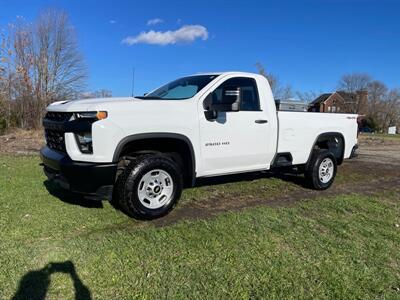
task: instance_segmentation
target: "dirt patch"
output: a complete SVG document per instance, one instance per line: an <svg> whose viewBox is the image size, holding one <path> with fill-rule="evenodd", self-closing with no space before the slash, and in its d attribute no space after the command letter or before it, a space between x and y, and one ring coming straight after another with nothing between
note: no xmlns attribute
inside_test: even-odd
<svg viewBox="0 0 400 300"><path fill-rule="evenodd" d="M371 194L386 190L398 190L400 186L400 139L390 139L359 136L359 157L345 162L338 170L339 177L331 188L325 191L315 191L304 187L304 177L290 174L273 174L283 180L296 184L296 188L292 190L284 190L280 195L265 199L261 199L249 194L235 197L219 194L213 197L197 199L188 203L180 205L166 217L152 222L157 226L163 226L177 222L181 220L210 218L224 212L240 210L244 208L263 205L276 206L289 206L300 201L320 197L343 195L354 193ZM45 143L42 130L34 131L16 130L0 137L0 153L23 155L30 154L36 154ZM346 175L340 181L340 174ZM271 173L265 176L271 177ZM257 176L254 180L261 177Z"/></svg>
<svg viewBox="0 0 400 300"><path fill-rule="evenodd" d="M400 171L396 177L376 179L371 181L354 184L334 184L330 189L323 191L317 191L301 187L299 190L285 193L279 196L272 197L268 199L259 199L252 197L224 198L209 199L192 203L181 208L177 208L168 215L160 219L153 221L154 225L159 226L164 226L172 224L182 220L199 219L206 219L214 217L221 213L240 210L246 208L265 205L273 207L284 206L291 206L300 201L305 201L321 197L337 196L355 193L365 195L370 195L389 190L400 190Z"/></svg>
<svg viewBox="0 0 400 300"><path fill-rule="evenodd" d="M37 154L42 146L45 144L43 130L25 130L17 129L4 135L0 135L0 153L22 155Z"/></svg>
<svg viewBox="0 0 400 300"><path fill-rule="evenodd" d="M400 139L390 139L378 137L371 137L359 136L359 155L360 153L359 159L363 161L368 162L383 163L400 165Z"/></svg>
<svg viewBox="0 0 400 300"><path fill-rule="evenodd" d="M295 191L286 191L280 195L266 199L262 199L248 196L236 197L218 197L206 199L199 199L184 206L175 208L170 214L160 219L153 221L155 226L164 226L172 224L182 220L199 219L206 219L214 217L221 213L240 210L245 208L265 205L273 207L280 206L291 206L298 202L323 197L346 195L354 193L366 195L371 195L388 190L393 190L400 191L400 159L395 152L381 151L376 150L375 146L362 145L362 147L358 157L354 159L345 161L338 169L338 173L345 173L347 177L352 178L358 174L362 175L356 181L352 180L345 180L345 182L335 182L333 186L329 189L324 191L316 191L305 187L304 177L298 175L284 174L278 175L279 178L287 181L296 183L298 187ZM386 162L387 158L391 160L391 164ZM370 151L371 151L375 151L372 155Z"/></svg>

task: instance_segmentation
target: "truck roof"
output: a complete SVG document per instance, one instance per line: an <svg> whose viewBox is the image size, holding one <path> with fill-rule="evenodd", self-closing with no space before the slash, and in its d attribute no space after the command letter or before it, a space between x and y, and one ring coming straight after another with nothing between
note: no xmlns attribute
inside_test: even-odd
<svg viewBox="0 0 400 300"><path fill-rule="evenodd" d="M245 76L249 76L260 75L256 73L247 72L235 71L226 71L224 72L203 72L194 74L191 76L200 75L228 75Z"/></svg>

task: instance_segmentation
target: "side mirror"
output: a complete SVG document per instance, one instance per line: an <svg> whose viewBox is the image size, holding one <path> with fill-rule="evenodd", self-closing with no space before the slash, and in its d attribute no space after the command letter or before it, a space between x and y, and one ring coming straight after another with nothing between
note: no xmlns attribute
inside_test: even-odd
<svg viewBox="0 0 400 300"><path fill-rule="evenodd" d="M218 117L218 112L213 107L213 96L211 92L205 99L203 103L203 107L205 111L204 110L205 117L207 120L212 121L216 120Z"/></svg>
<svg viewBox="0 0 400 300"><path fill-rule="evenodd" d="M203 113L205 114L205 118L210 121L215 120L218 118L218 111L214 110L207 110Z"/></svg>

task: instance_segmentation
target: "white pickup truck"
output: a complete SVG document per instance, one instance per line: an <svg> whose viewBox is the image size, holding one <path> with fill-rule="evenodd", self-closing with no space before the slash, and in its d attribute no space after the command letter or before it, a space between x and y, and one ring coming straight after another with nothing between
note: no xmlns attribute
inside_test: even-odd
<svg viewBox="0 0 400 300"><path fill-rule="evenodd" d="M163 216L172 209L180 197L183 187L194 185L197 178L266 170L282 167L295 167L303 172L311 187L322 190L328 188L333 182L338 165L345 159L352 157L357 146L357 114L286 112L276 111L275 102L267 79L257 74L238 72L227 72L188 76L171 82L141 97L110 98L56 102L48 106L46 115L43 121L47 145L40 150L45 172L49 179L70 190L97 199L116 197L122 209L131 216L148 219Z"/></svg>

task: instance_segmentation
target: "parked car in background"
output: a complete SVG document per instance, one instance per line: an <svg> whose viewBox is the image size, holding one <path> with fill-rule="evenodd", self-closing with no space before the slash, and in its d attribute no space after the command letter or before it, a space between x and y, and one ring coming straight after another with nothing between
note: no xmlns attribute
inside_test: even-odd
<svg viewBox="0 0 400 300"><path fill-rule="evenodd" d="M368 127L360 127L359 130L359 132L368 133L374 133L374 130Z"/></svg>

